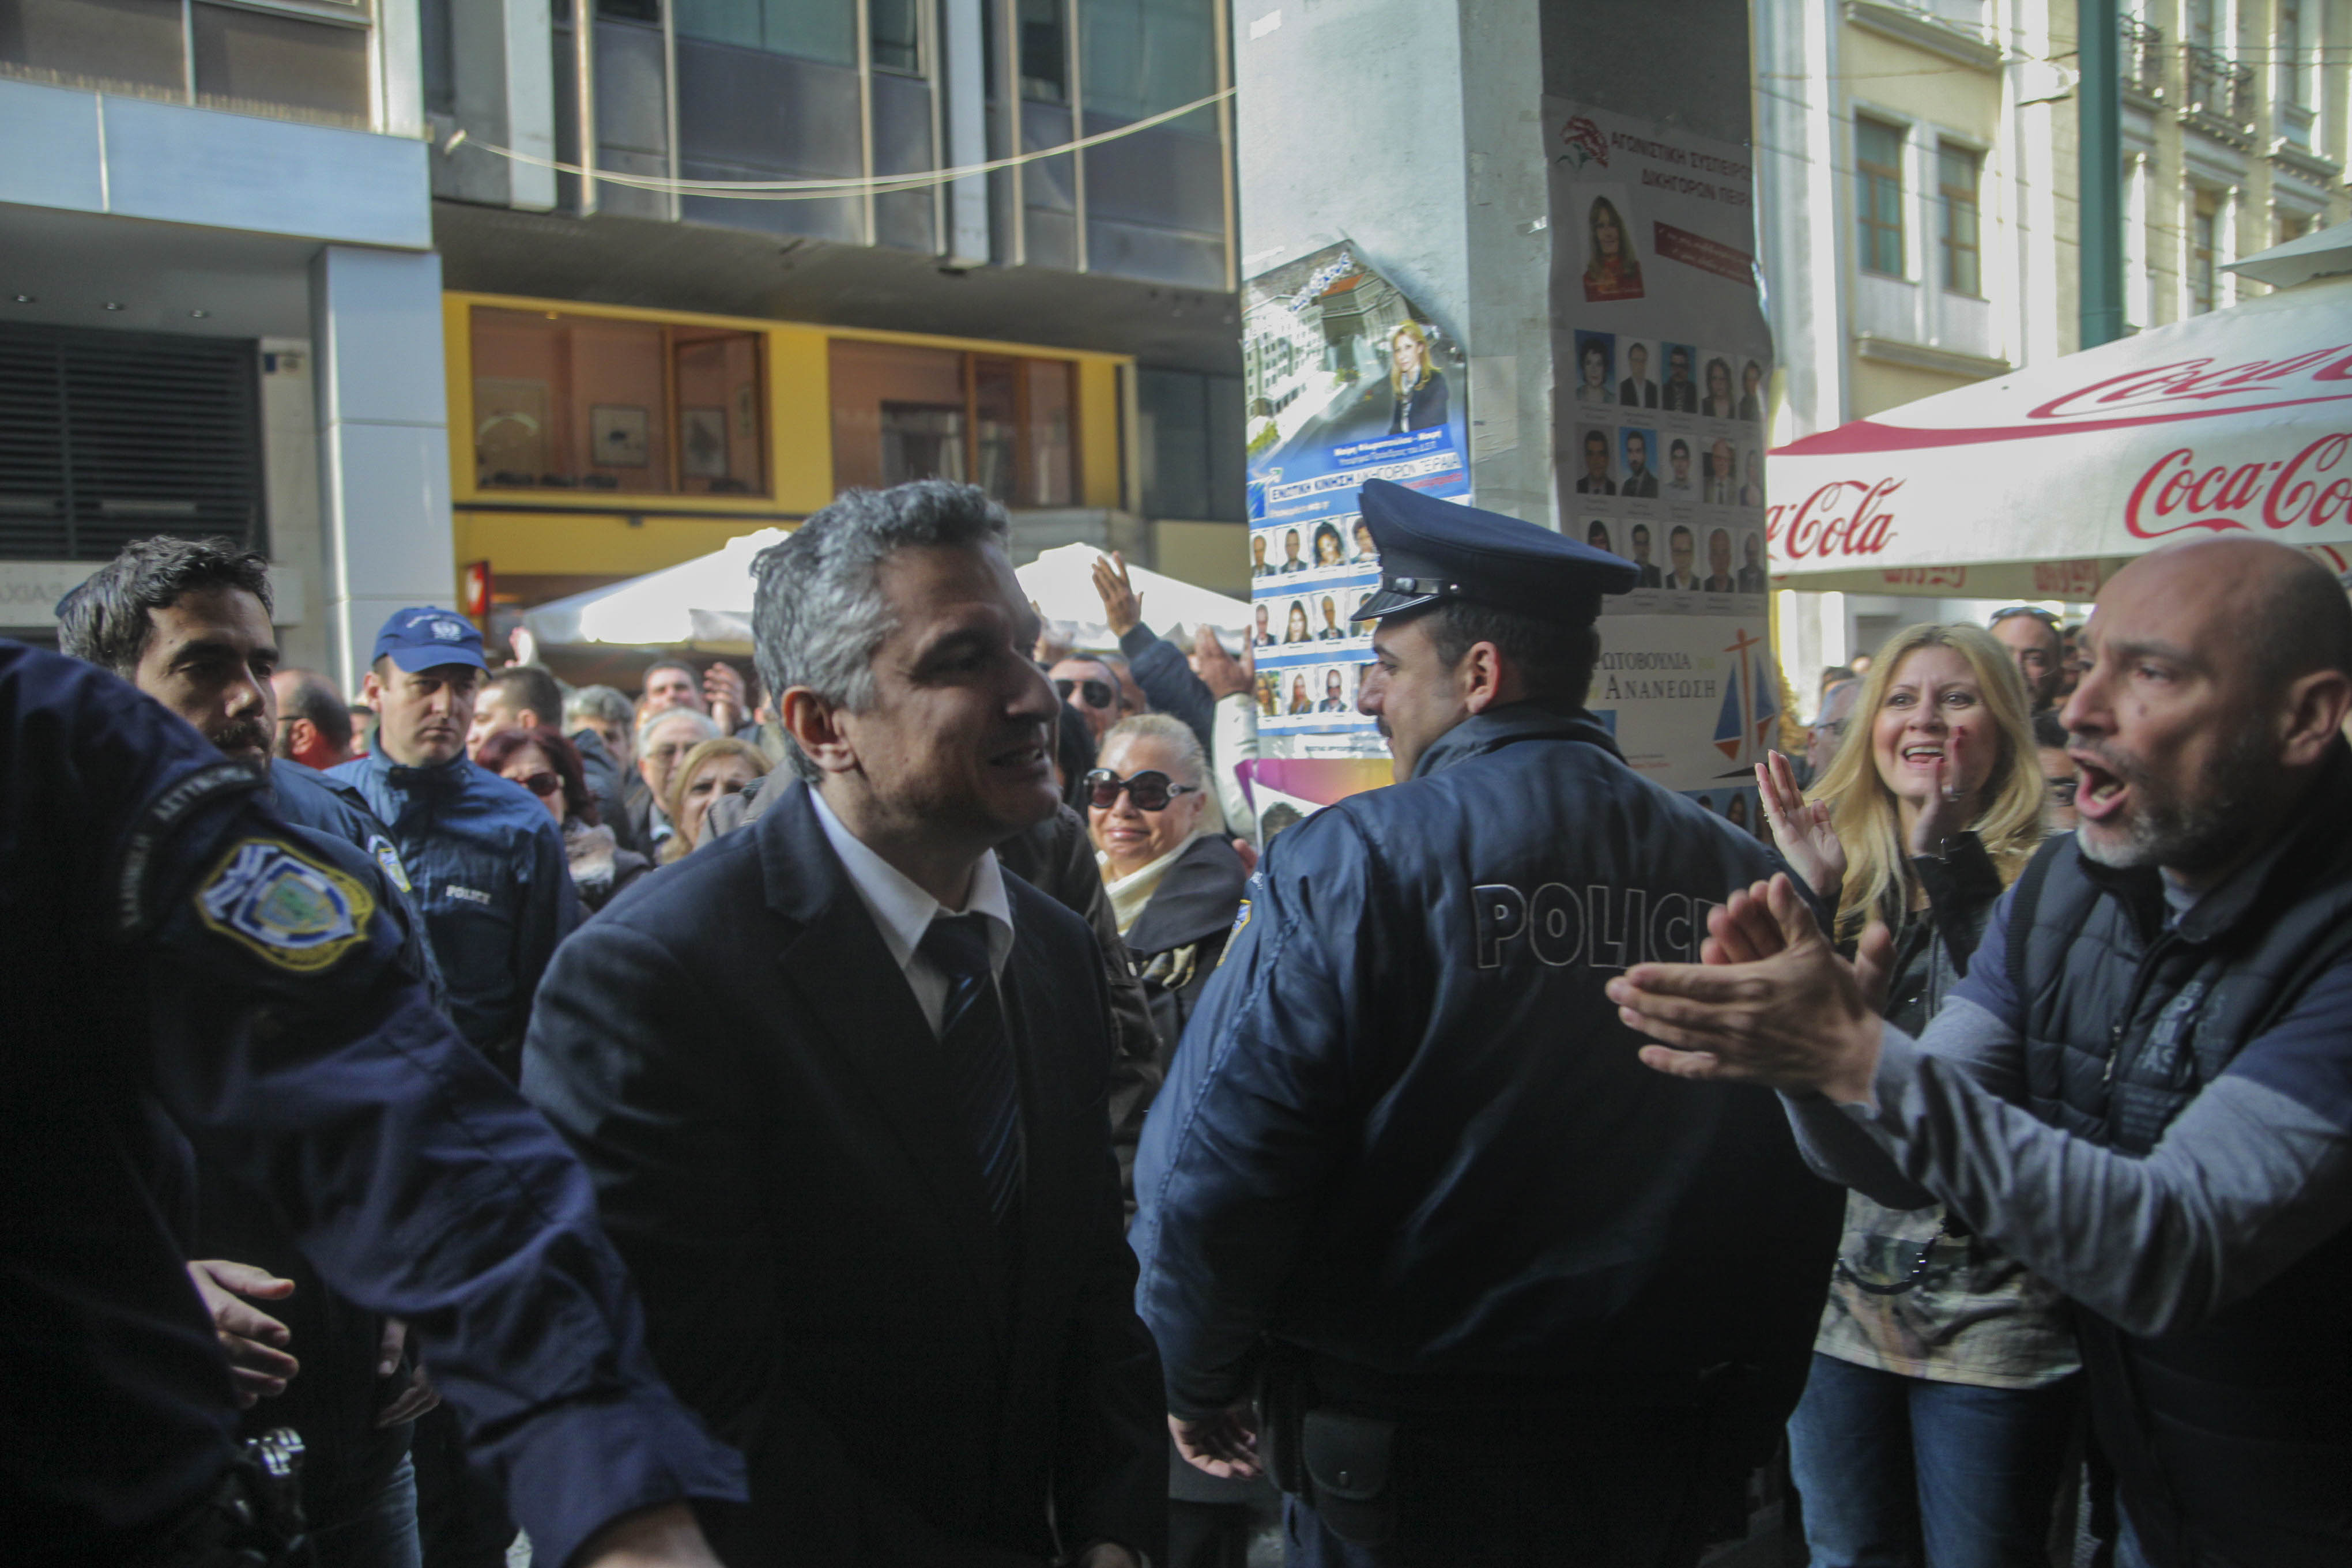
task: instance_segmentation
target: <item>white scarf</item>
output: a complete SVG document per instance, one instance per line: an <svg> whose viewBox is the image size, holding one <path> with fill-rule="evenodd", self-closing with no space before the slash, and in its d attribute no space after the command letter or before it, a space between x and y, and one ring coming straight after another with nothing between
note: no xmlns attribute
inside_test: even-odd
<svg viewBox="0 0 2352 1568"><path fill-rule="evenodd" d="M1118 931L1124 937L1142 913L1168 870L1192 841L1190 837L1173 849L1122 879L1112 873L1108 857L1098 850L1097 858L1111 901Z"/></svg>

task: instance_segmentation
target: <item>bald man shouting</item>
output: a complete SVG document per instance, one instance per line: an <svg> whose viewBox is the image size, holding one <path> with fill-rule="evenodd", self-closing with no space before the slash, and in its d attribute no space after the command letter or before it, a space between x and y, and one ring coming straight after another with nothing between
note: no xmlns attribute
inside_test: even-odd
<svg viewBox="0 0 2352 1568"><path fill-rule="evenodd" d="M2312 1568L2352 1563L2352 753L2338 731L2352 703L2352 610L2334 578L2298 551L2242 536L2173 546L2137 560L2107 584L2084 635L2091 665L2061 714L2080 775L2078 831L2049 841L1998 909L1967 978L1916 1041L1881 1022L1869 994L1887 959L1883 934L1849 967L1832 952L1783 879L1737 897L1713 918L1706 966L1638 965L1610 987L1627 1021L1657 1040L1643 1059L1677 1076L1748 1078L1780 1089L1816 1169L1897 1207L1936 1201L2073 1297L2097 1430L2122 1485L2125 1568Z"/></svg>

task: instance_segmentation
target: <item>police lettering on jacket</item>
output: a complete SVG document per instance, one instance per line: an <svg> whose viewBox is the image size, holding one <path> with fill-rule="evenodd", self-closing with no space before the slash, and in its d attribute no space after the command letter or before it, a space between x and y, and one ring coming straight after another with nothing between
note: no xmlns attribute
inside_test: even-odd
<svg viewBox="0 0 2352 1568"><path fill-rule="evenodd" d="M1480 970L1496 969L1523 952L1555 969L1580 963L1591 969L1622 970L1644 962L1696 963L1706 929L1706 913L1718 904L1673 891L1654 899L1648 889L1591 886L1580 890L1559 882L1545 882L1529 890L1506 883L1482 883L1474 889L1476 964Z"/></svg>

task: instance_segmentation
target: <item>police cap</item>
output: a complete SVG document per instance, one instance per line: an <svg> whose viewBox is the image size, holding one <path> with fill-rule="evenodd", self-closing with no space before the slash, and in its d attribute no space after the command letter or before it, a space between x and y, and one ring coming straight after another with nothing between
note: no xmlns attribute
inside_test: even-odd
<svg viewBox="0 0 2352 1568"><path fill-rule="evenodd" d="M412 673L441 666L459 664L487 670L481 635L471 621L450 611L430 606L399 609L389 617L379 633L370 661L388 657L398 668Z"/></svg>
<svg viewBox="0 0 2352 1568"><path fill-rule="evenodd" d="M1379 555L1382 577L1380 590L1350 619L1372 620L1460 600L1552 622L1587 625L1598 617L1601 595L1627 593L1639 584L1639 571L1633 562L1575 542L1543 527L1499 513L1465 507L1375 478L1360 487L1360 510Z"/></svg>

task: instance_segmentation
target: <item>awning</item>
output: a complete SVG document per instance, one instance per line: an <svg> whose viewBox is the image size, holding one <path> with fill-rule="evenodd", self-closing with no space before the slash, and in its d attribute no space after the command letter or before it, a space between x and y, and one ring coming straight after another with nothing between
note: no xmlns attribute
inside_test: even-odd
<svg viewBox="0 0 2352 1568"><path fill-rule="evenodd" d="M784 530L769 529L730 541L720 552L644 576L552 601L524 612L523 622L543 647L573 647L594 645L697 649L707 653L744 656L751 653L752 560L760 552L788 536ZM1089 544L1076 543L1046 551L1016 573L1023 590L1066 640L1079 647L1108 649L1118 646L1103 619L1099 597L1092 584L1092 566L1101 552ZM1147 624L1164 633L1177 626L1212 625L1238 650L1250 620L1249 604L1140 567L1129 567L1129 580L1140 596Z"/></svg>
<svg viewBox="0 0 2352 1568"><path fill-rule="evenodd" d="M2352 554L2352 223L2236 264L2252 277L2310 279L2262 298L1906 405L1792 443L1769 454L1769 543L1774 586L1864 593L2087 600L2125 561L2168 541L2243 531L2336 556Z"/></svg>

